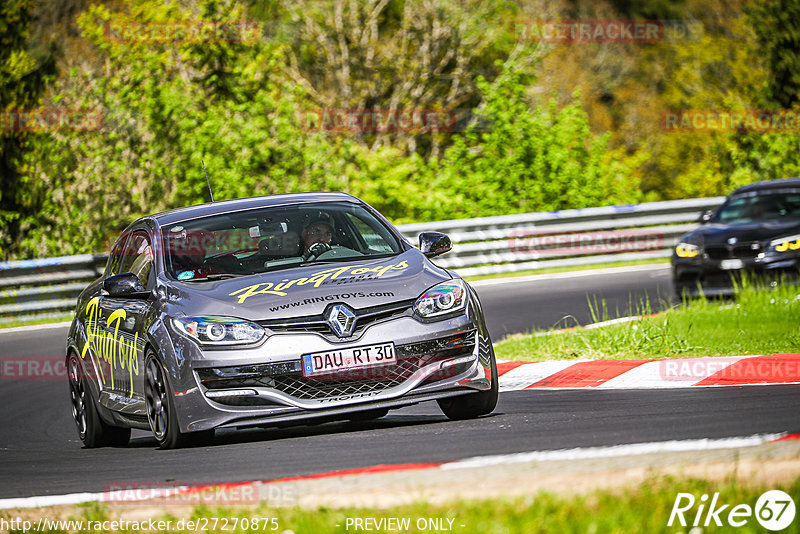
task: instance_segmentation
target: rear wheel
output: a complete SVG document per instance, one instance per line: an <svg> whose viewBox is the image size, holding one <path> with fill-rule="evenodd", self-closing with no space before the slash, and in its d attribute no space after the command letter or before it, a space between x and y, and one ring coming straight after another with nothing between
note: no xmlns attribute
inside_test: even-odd
<svg viewBox="0 0 800 534"><path fill-rule="evenodd" d="M498 376L496 363L493 349L489 341L489 346L491 366L491 389L462 396L453 397L442 399L437 401L440 408L447 417L452 420L462 420L471 419L491 413L495 409L498 398Z"/></svg>
<svg viewBox="0 0 800 534"><path fill-rule="evenodd" d="M69 356L67 364L72 414L78 430L80 439L87 448L93 448L107 446L125 446L129 441L131 433L131 428L114 427L103 422L98 412L88 383L84 376L83 368L77 355L73 353Z"/></svg>
<svg viewBox="0 0 800 534"><path fill-rule="evenodd" d="M152 353L147 356L145 367L145 398L146 410L149 423L155 437L161 449L169 449L210 444L213 440L214 430L185 433L180 431L172 394L163 368Z"/></svg>

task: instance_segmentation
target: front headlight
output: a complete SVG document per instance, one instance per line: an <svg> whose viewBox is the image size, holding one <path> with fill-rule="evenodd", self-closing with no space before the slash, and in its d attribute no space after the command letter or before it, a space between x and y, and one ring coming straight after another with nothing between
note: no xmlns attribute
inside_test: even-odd
<svg viewBox="0 0 800 534"><path fill-rule="evenodd" d="M231 345L256 343L264 337L265 331L260 325L242 319L220 316L191 316L172 318L172 324L176 330L187 337L204 345Z"/></svg>
<svg viewBox="0 0 800 534"><path fill-rule="evenodd" d="M800 235L794 235L772 240L770 243L770 248L772 248L777 252L795 251L800 249Z"/></svg>
<svg viewBox="0 0 800 534"><path fill-rule="evenodd" d="M679 242L675 249L676 255L683 258L694 258L699 254L700 248L699 246L683 242Z"/></svg>
<svg viewBox="0 0 800 534"><path fill-rule="evenodd" d="M466 308L467 300L467 292L462 280L458 279L454 279L449 281L441 283L426 290L416 301L414 305L414 310L417 315L423 318L429 318L443 315L447 315L462 311Z"/></svg>

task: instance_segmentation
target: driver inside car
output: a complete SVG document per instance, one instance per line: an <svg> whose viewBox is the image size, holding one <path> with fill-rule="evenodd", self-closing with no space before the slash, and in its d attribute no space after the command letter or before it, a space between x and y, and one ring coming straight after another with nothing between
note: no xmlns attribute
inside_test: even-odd
<svg viewBox="0 0 800 534"><path fill-rule="evenodd" d="M301 237L303 241L303 260L307 261L320 255L327 251L331 250L331 243L334 229L333 220L329 214L323 212L319 212L310 218L301 231Z"/></svg>

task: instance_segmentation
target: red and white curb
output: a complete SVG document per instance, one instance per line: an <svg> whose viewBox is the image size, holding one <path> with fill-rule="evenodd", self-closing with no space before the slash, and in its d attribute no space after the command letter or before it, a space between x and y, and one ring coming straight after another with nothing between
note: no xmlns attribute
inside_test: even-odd
<svg viewBox="0 0 800 534"><path fill-rule="evenodd" d="M534 462L571 461L627 457L658 453L683 452L716 450L749 447L792 440L800 440L800 434L773 433L730 438L678 440L610 446L537 451L498 455L479 456L448 462L383 465L274 479L192 486L138 488L128 491L124 489L114 491L4 499L0 499L0 509L16 509L80 504L90 502L97 502L112 505L192 504L191 496L199 494L223 495L227 492L243 492L248 495L259 495L262 487L270 488L272 484L338 477L420 470L443 470L447 471Z"/></svg>
<svg viewBox="0 0 800 534"><path fill-rule="evenodd" d="M686 387L794 384L800 383L800 354L778 354L771 355L650 360L593 360L573 361L557 360L538 362L498 362L500 392L528 389L644 389L682 388Z"/></svg>

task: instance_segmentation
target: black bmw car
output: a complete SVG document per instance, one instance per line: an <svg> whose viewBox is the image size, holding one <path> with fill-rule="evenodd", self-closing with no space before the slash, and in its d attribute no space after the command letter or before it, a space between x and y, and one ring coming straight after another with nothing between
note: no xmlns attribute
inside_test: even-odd
<svg viewBox="0 0 800 534"><path fill-rule="evenodd" d="M800 177L755 183L737 189L731 193L717 210L704 213L700 218L701 226L681 238L672 255L673 286L677 296L719 296L732 294L743 273L773 281L797 279L800 262Z"/></svg>

